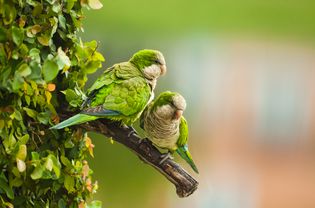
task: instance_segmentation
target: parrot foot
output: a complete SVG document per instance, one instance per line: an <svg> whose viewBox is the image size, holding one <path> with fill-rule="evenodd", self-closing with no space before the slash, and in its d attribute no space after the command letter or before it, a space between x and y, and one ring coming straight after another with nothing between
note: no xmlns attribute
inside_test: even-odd
<svg viewBox="0 0 315 208"><path fill-rule="evenodd" d="M174 159L170 153L170 152L163 154L159 157L163 159L158 163L161 164L168 159Z"/></svg>
<svg viewBox="0 0 315 208"><path fill-rule="evenodd" d="M129 139L131 136L136 134L136 131L134 130L135 129L131 130L128 134Z"/></svg>

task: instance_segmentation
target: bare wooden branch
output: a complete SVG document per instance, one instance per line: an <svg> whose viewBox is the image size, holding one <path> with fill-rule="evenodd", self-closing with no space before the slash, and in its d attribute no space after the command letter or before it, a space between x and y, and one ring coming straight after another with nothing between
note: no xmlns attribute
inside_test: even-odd
<svg viewBox="0 0 315 208"><path fill-rule="evenodd" d="M163 154L147 139L141 139L136 133L132 127L127 127L123 126L118 122L114 122L109 120L103 119L98 119L98 120L82 124L80 126L88 131L92 131L97 132L109 137L125 146L134 152L142 160L153 167L165 176L169 181L175 185L177 194L180 197L186 197L192 194L198 187L198 182L187 172L178 164L174 161L172 159L168 158L161 163Z"/></svg>

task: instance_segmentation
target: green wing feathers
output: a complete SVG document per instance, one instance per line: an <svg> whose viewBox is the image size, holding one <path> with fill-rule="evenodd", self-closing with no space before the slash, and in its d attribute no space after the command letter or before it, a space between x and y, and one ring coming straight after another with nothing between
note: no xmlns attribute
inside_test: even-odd
<svg viewBox="0 0 315 208"><path fill-rule="evenodd" d="M200 173L199 172L196 166L188 149L188 144L187 146L188 138L188 125L186 120L182 115L179 128L180 134L177 144L178 147L176 151L180 156L182 158L189 164L196 173Z"/></svg>
<svg viewBox="0 0 315 208"><path fill-rule="evenodd" d="M177 144L179 147L182 146L186 145L188 140L188 125L186 120L182 115L180 125L179 127L180 135L178 139Z"/></svg>
<svg viewBox="0 0 315 208"><path fill-rule="evenodd" d="M188 146L187 145L183 145L185 146L178 147L176 151L180 156L182 158L187 162L196 173L200 173L199 172L196 166L188 149Z"/></svg>
<svg viewBox="0 0 315 208"><path fill-rule="evenodd" d="M116 111L120 112L120 115L116 115L111 116L111 119L116 120L120 120L127 125L132 123L139 117L146 105L151 95L151 89L147 83L138 70L132 64L128 62L123 63L114 65L113 67L105 71L103 75L94 83L88 91L88 99L83 107L94 107L101 106L105 109Z"/></svg>
<svg viewBox="0 0 315 208"><path fill-rule="evenodd" d="M58 124L50 128L51 129L60 129L74 125L80 124L83 123L90 121L95 120L100 117L94 116L83 114L78 114L76 115L75 115L66 120L65 120Z"/></svg>

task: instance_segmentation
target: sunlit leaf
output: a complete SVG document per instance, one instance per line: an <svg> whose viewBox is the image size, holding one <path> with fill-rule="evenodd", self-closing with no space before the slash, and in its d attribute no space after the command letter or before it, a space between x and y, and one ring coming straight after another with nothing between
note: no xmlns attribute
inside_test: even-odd
<svg viewBox="0 0 315 208"><path fill-rule="evenodd" d="M87 0L88 2L89 7L91 7L93 9L101 9L103 7L102 3L98 0Z"/></svg>
<svg viewBox="0 0 315 208"><path fill-rule="evenodd" d="M59 69L63 69L64 68L68 69L71 65L70 59L69 58L64 52L61 48L58 48L57 55L55 59L57 64L58 64Z"/></svg>
<svg viewBox="0 0 315 208"><path fill-rule="evenodd" d="M30 29L32 34L34 35L40 32L41 30L41 26L37 24L33 26L32 25L31 29Z"/></svg>
<svg viewBox="0 0 315 208"><path fill-rule="evenodd" d="M23 144L19 146L19 149L17 153L16 158L20 160L25 161L27 154L27 146L24 144Z"/></svg>
<svg viewBox="0 0 315 208"><path fill-rule="evenodd" d="M37 37L38 42L42 45L45 46L49 46L50 37L45 35L44 35Z"/></svg>
<svg viewBox="0 0 315 208"><path fill-rule="evenodd" d="M53 167L53 162L49 156L46 160L45 164L45 168L50 171L52 171Z"/></svg>
<svg viewBox="0 0 315 208"><path fill-rule="evenodd" d="M19 159L16 159L17 165L17 169L18 167L19 172L24 172L26 169L26 165L24 161Z"/></svg>

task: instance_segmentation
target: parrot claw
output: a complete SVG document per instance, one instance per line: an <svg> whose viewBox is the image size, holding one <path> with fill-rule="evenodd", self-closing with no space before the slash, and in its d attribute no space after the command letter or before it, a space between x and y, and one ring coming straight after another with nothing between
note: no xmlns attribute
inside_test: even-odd
<svg viewBox="0 0 315 208"><path fill-rule="evenodd" d="M161 164L167 160L168 159L174 159L170 153L169 151L168 153L162 154L160 157L163 159L158 163Z"/></svg>
<svg viewBox="0 0 315 208"><path fill-rule="evenodd" d="M130 130L130 131L128 134L129 139L132 135L136 135L137 133L135 129L131 126L127 126Z"/></svg>
<svg viewBox="0 0 315 208"><path fill-rule="evenodd" d="M129 132L128 136L130 139L131 136L136 134L135 130L133 130Z"/></svg>

